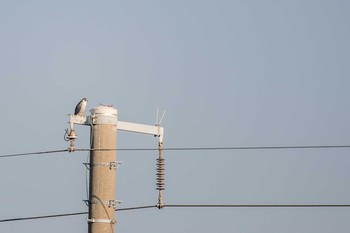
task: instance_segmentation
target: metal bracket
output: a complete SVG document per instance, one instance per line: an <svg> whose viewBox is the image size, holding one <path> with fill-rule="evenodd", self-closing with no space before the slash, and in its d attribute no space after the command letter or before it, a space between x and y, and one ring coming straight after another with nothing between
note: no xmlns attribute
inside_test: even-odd
<svg viewBox="0 0 350 233"><path fill-rule="evenodd" d="M70 122L68 122L72 125L73 124L85 125L89 125L88 117L84 116L80 116L71 114L69 114L70 118Z"/></svg>
<svg viewBox="0 0 350 233"><path fill-rule="evenodd" d="M122 202L121 200L108 200L104 201L96 200L91 201L89 200L83 200L88 207L91 204L99 204L106 205L109 207L107 208L112 208L116 209Z"/></svg>
<svg viewBox="0 0 350 233"><path fill-rule="evenodd" d="M117 168L124 162L118 161L112 161L114 162L96 163L83 163L89 171L91 166L105 166L109 167L110 170L115 169L113 170L117 170Z"/></svg>
<svg viewBox="0 0 350 233"><path fill-rule="evenodd" d="M159 138L159 142L163 143L164 128L157 125L156 126L140 124L128 122L120 121L118 121L117 128L119 130L133 132L145 134L153 135Z"/></svg>
<svg viewBox="0 0 350 233"><path fill-rule="evenodd" d="M116 221L111 219L87 219L87 222L90 223L102 223L115 224Z"/></svg>
<svg viewBox="0 0 350 233"><path fill-rule="evenodd" d="M124 162L118 161L113 161L115 162L110 162L109 167L111 169L117 170L116 169Z"/></svg>

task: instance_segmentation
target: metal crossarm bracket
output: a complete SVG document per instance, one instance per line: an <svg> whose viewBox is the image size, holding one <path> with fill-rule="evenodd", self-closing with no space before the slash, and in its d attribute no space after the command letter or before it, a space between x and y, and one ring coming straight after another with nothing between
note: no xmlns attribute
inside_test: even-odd
<svg viewBox="0 0 350 233"><path fill-rule="evenodd" d="M159 137L159 141L163 143L164 128L159 126L159 125L154 126L150 125L141 124L126 122L122 121L118 121L117 125L117 129L119 130L133 132L152 135Z"/></svg>
<svg viewBox="0 0 350 233"><path fill-rule="evenodd" d="M83 200L86 205L89 206L89 200Z"/></svg>
<svg viewBox="0 0 350 233"><path fill-rule="evenodd" d="M91 166L105 166L109 167L109 169L113 170L111 169L117 170L117 168L124 162L118 161L112 161L114 162L96 163L83 163L89 171Z"/></svg>
<svg viewBox="0 0 350 233"><path fill-rule="evenodd" d="M108 200L104 201L96 200L91 201L89 200L83 200L88 207L91 204L100 204L108 206L108 208L112 208L116 209L117 207L118 206L123 202L119 200Z"/></svg>
<svg viewBox="0 0 350 233"><path fill-rule="evenodd" d="M69 114L70 118L70 122L68 123L74 124L85 125L89 125L89 121L88 120L89 118L85 116L81 116Z"/></svg>
<svg viewBox="0 0 350 233"><path fill-rule="evenodd" d="M120 161L116 161L114 162L110 162L109 167L111 169L117 170L116 169L123 163Z"/></svg>

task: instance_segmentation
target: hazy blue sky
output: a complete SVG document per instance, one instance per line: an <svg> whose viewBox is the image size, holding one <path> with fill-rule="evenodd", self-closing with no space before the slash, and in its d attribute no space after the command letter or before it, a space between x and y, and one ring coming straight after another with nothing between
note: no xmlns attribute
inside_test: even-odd
<svg viewBox="0 0 350 233"><path fill-rule="evenodd" d="M14 1L2 0L0 4L0 105L2 112L1 154L27 152L68 148L68 143L63 140L64 129L68 127L68 115L83 96L89 99L88 109L95 107L100 103L113 104L118 110L120 120L154 125L157 106L167 111L162 124L165 129L165 147L277 146L296 145L349 145L350 131L349 89L350 83L350 2L345 0L271 1L194 1ZM320 149L314 150L199 151L166 151L166 189L163 196L167 204L350 204L350 162L349 149ZM350 208L244 209L152 209L117 213L116 232L130 233L143 231L156 233L201 232L278 233L313 232L322 233L350 231ZM82 164L86 160L88 153L76 152L0 159L1 187L0 198L1 202L0 219L86 211L85 168ZM124 162L117 175L117 198L123 201L122 207L156 204L155 175L156 151L119 151L116 157ZM71 217L6 223L0 223L0 232L12 233L63 232L87 233L86 216ZM118 148L153 148L157 146L156 139L150 136L118 132ZM75 127L79 138L76 142L77 147L89 148L89 126Z"/></svg>

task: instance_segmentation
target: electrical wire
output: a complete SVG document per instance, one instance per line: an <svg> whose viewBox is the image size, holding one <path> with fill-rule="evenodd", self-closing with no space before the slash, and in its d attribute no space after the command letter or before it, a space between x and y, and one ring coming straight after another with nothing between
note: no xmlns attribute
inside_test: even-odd
<svg viewBox="0 0 350 233"><path fill-rule="evenodd" d="M31 217L16 218L6 219L1 219L0 222L11 222L15 221L32 220L39 219L54 218L61 217L74 216L79 215L88 214L88 212L77 212L75 213L58 214L52 215L35 216Z"/></svg>
<svg viewBox="0 0 350 233"><path fill-rule="evenodd" d="M232 204L234 205L226 204L168 204L163 206L165 207L163 208L170 207L191 208L243 208L319 208L346 207L350 207L350 204Z"/></svg>
<svg viewBox="0 0 350 233"><path fill-rule="evenodd" d="M350 148L350 145L306 145L304 146L268 146L234 147L175 147L163 148L163 151L193 151L214 150L263 150L286 149L333 149ZM79 152L90 151L158 151L158 148L122 148L118 149L114 148L108 149L110 148L100 148L102 149L94 148L93 149L87 148L78 148L74 150ZM63 149L61 150L54 150L48 151L32 152L26 153L10 154L0 155L0 158L13 157L32 155L37 155L54 153L67 152L70 150L68 149Z"/></svg>
<svg viewBox="0 0 350 233"><path fill-rule="evenodd" d="M350 204L166 204L163 208L345 208L350 207ZM71 216L84 215L89 213L87 212L76 212L74 213L58 214L52 215L34 216L30 217L16 218L4 219L0 219L0 223L5 222L10 222L28 220L44 219L51 218L66 217ZM142 209L157 208L157 205L147 205L149 206L144 206L132 207L116 209L116 212L120 211L124 211L137 210Z"/></svg>
<svg viewBox="0 0 350 233"><path fill-rule="evenodd" d="M346 148L350 148L350 145L306 145L304 146L261 146L239 147L173 147L163 148L163 150L172 151L183 151L204 150L261 150L268 149L266 150L281 149L329 149ZM81 152L88 151L158 151L158 148L116 148L118 149L113 148L109 149L110 148L100 148L102 149L95 148L91 149L87 148L78 148L74 150L77 151L83 151Z"/></svg>
<svg viewBox="0 0 350 233"><path fill-rule="evenodd" d="M86 165L85 174L85 188L86 192L87 200L89 200L89 177L88 168ZM90 164L89 157L90 157L88 153L86 160L86 164Z"/></svg>
<svg viewBox="0 0 350 233"><path fill-rule="evenodd" d="M184 151L205 150L261 150L268 149L266 150L281 149L325 149L346 148L350 148L350 145L306 145L304 146L261 146L239 147L173 147L163 148L163 150L172 151ZM122 148L120 149L76 149L76 151L109 151L113 150L122 151L156 151L159 149L157 148Z"/></svg>
<svg viewBox="0 0 350 233"><path fill-rule="evenodd" d="M66 149L61 149L63 150L56 150L46 151L34 152L24 153L10 154L0 155L0 158L15 157L31 155L38 155L45 154L56 153L67 152L70 150Z"/></svg>
<svg viewBox="0 0 350 233"><path fill-rule="evenodd" d="M7 222L20 221L29 220L42 219L51 218L66 217L71 216L84 215L89 213L87 212L77 212L73 213L68 213L62 214L48 215L36 216L19 218L1 219L0 218L0 223L3 222ZM125 211L141 209L152 208L156 208L156 205L151 205L147 206L144 206L132 207L116 209L115 211L117 212L120 211Z"/></svg>
<svg viewBox="0 0 350 233"><path fill-rule="evenodd" d="M122 211L135 210L142 209L155 208L158 206L156 205L149 205L147 206L131 207L128 208L116 209L116 211Z"/></svg>

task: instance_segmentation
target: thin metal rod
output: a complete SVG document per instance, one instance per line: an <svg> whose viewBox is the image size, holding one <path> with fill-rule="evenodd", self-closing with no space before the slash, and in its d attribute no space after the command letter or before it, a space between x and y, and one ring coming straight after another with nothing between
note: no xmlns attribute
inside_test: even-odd
<svg viewBox="0 0 350 233"><path fill-rule="evenodd" d="M165 114L165 111L163 111L163 113L158 123L158 125L160 125L162 121Z"/></svg>

